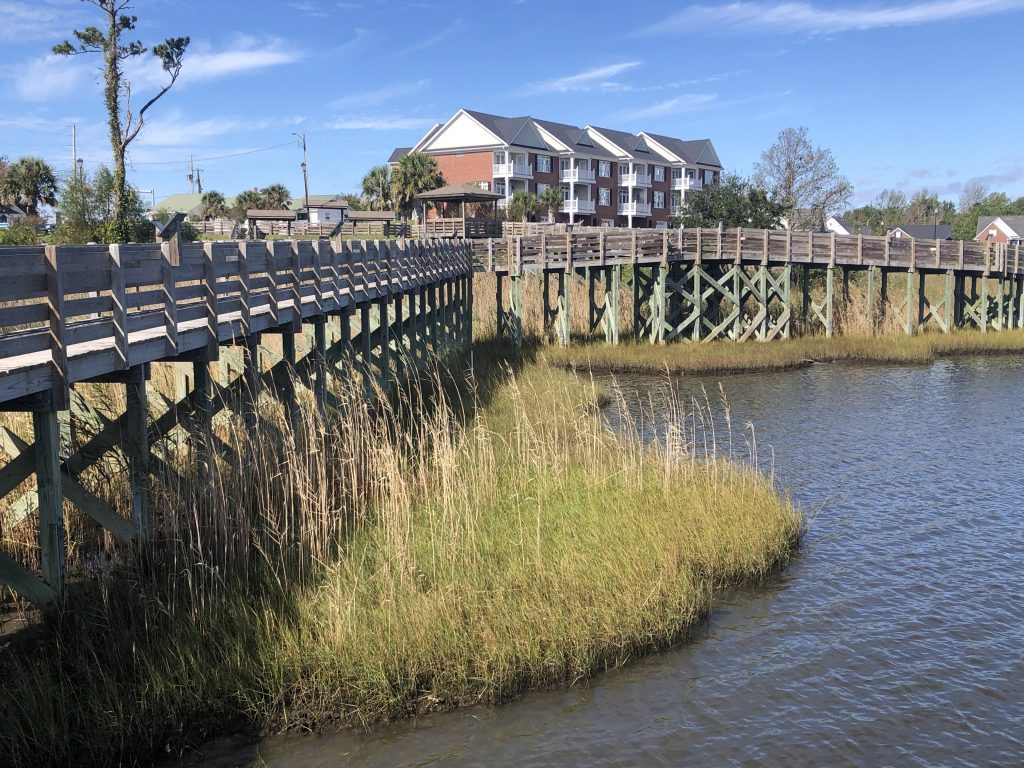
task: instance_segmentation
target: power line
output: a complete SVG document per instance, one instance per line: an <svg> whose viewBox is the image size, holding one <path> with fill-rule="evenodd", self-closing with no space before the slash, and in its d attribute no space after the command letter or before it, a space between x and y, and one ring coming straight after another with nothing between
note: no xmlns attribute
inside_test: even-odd
<svg viewBox="0 0 1024 768"><path fill-rule="evenodd" d="M229 154L202 158L194 158L194 162L206 162L226 159L270 151L288 146L293 146L294 142L289 141L284 143L267 147ZM188 166L189 160L180 160L178 161L156 161L130 162L132 166L141 165L148 165L146 166L159 165L166 166L175 165Z"/></svg>

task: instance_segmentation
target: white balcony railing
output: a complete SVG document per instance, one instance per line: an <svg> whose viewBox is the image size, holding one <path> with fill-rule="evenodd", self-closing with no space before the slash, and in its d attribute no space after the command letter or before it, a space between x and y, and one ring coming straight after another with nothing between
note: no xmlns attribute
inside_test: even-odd
<svg viewBox="0 0 1024 768"><path fill-rule="evenodd" d="M560 182L594 183L596 180L595 172L591 169L579 168L573 168L569 169L560 169Z"/></svg>
<svg viewBox="0 0 1024 768"><path fill-rule="evenodd" d="M493 177L498 178L504 177L533 178L533 166L521 163L495 163L493 166Z"/></svg>
<svg viewBox="0 0 1024 768"><path fill-rule="evenodd" d="M497 204L499 208L507 208L509 202L509 198L501 198L497 200Z"/></svg>
<svg viewBox="0 0 1024 768"><path fill-rule="evenodd" d="M652 180L650 175L635 173L619 175L619 187L627 186L652 187Z"/></svg>
<svg viewBox="0 0 1024 768"><path fill-rule="evenodd" d="M561 212L566 213L580 213L589 214L594 213L596 209L595 202L591 200L579 199L569 199L564 201L561 207Z"/></svg>
<svg viewBox="0 0 1024 768"><path fill-rule="evenodd" d="M677 191L698 190L702 189L702 183L700 179L681 177L681 178L672 178L672 189Z"/></svg>
<svg viewBox="0 0 1024 768"><path fill-rule="evenodd" d="M632 202L627 203L618 203L618 214L620 215L651 216L651 207L650 203Z"/></svg>

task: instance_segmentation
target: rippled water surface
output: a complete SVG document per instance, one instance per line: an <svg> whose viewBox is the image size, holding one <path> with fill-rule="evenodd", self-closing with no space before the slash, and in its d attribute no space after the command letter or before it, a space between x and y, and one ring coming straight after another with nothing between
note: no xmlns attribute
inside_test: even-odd
<svg viewBox="0 0 1024 768"><path fill-rule="evenodd" d="M945 361L924 368L817 366L795 372L732 376L722 379L735 423L754 422L762 461L772 445L777 477L813 520L799 555L786 571L765 587L727 594L692 643L597 678L586 688L532 695L503 707L466 710L421 719L374 733L274 739L259 746L259 756L268 766L417 766L440 765L556 766L703 765L1003 765L1024 763L1024 521L1022 515L1024 436L1024 362L1016 357ZM632 377L620 383L626 392L648 392L662 382ZM719 380L688 379L677 383L685 396Z"/></svg>

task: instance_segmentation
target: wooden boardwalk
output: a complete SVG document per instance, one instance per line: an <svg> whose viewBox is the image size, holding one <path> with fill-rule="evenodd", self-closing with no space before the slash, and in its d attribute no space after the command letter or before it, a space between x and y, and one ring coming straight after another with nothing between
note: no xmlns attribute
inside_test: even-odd
<svg viewBox="0 0 1024 768"><path fill-rule="evenodd" d="M569 340L569 284L579 277L588 282L590 333L603 331L609 343L619 341L617 302L626 279L633 295L633 335L653 341L731 339L767 339L789 336L796 311L803 329L832 335L838 280L848 296L851 274L866 274L869 322L874 323L886 306L897 312L908 334L932 324L946 332L958 327L1005 328L1024 327L1024 269L1020 247L985 243L771 230L700 228L669 230L589 230L559 234L540 234L473 242L476 269L497 274L498 334L522 343L522 276L534 273L543 275L544 326L566 344ZM924 283L927 275L945 275L943 294L929 296ZM811 275L817 273L824 284L823 298L811 291Z"/></svg>
<svg viewBox="0 0 1024 768"><path fill-rule="evenodd" d="M0 409L32 412L33 442L0 426L0 446L11 459L0 470L0 495L6 500L2 529L39 511L38 568L29 568L0 549L0 581L35 603L51 603L62 594L65 563L64 500L69 501L120 541L148 535L150 474L174 475L153 449L175 430L187 432L201 468L233 449L218 440L212 427L213 415L225 409L238 410L248 428L256 429L261 391L281 401L289 418L299 418L295 386L306 385L322 412L333 402L328 380L357 372L368 398L379 384L386 390L434 358L469 345L472 335L472 255L466 243L451 241L278 241L182 243L174 232L162 244L0 248ZM131 476L130 517L113 509L82 485L82 475L115 450L127 457ZM191 390L153 422L147 388L151 364L160 361L189 366ZM115 420L101 415L73 390L92 382L125 386L125 412ZM225 345L241 350L242 364L235 379L218 385L209 368ZM96 434L78 448L62 445L61 424L76 419L90 421ZM269 368L260 361L263 334L280 334L283 357ZM296 341L305 325L313 328L308 353L299 360ZM21 487L34 473L36 489L26 494Z"/></svg>

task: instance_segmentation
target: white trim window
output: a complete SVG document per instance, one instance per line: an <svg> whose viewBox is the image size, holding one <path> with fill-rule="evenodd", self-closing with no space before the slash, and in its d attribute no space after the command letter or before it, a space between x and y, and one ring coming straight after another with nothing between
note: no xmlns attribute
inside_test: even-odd
<svg viewBox="0 0 1024 768"><path fill-rule="evenodd" d="M601 177L610 178L611 174L611 165L610 161L599 161L598 166L598 175Z"/></svg>
<svg viewBox="0 0 1024 768"><path fill-rule="evenodd" d="M506 194L506 187L504 178L499 178L494 180L494 192L504 195Z"/></svg>
<svg viewBox="0 0 1024 768"><path fill-rule="evenodd" d="M621 206L630 202L628 189L624 188L620 188L618 191L618 201Z"/></svg>
<svg viewBox="0 0 1024 768"><path fill-rule="evenodd" d="M668 228L668 221L656 221L655 224L655 229L660 230L664 230Z"/></svg>
<svg viewBox="0 0 1024 768"><path fill-rule="evenodd" d="M550 186L549 184L538 182L536 185L536 191L537 195L543 194Z"/></svg>
<svg viewBox="0 0 1024 768"><path fill-rule="evenodd" d="M671 172L671 178L673 182L678 181L682 179L682 169L674 167Z"/></svg>
<svg viewBox="0 0 1024 768"><path fill-rule="evenodd" d="M537 171L546 173L551 171L551 156L538 154L536 157L537 163Z"/></svg>
<svg viewBox="0 0 1024 768"><path fill-rule="evenodd" d="M653 177L654 181L663 182L665 179L665 167L660 165L655 165L654 168Z"/></svg>
<svg viewBox="0 0 1024 768"><path fill-rule="evenodd" d="M598 204L604 206L611 206L611 189L604 187L598 187Z"/></svg>
<svg viewBox="0 0 1024 768"><path fill-rule="evenodd" d="M493 163L496 165L500 165L505 164L505 152L501 150L493 152Z"/></svg>
<svg viewBox="0 0 1024 768"><path fill-rule="evenodd" d="M621 183L624 176L628 175L630 172L628 163L618 163L618 176Z"/></svg>
<svg viewBox="0 0 1024 768"><path fill-rule="evenodd" d="M665 192L657 190L653 192L653 207L657 209L661 209L665 207Z"/></svg>
<svg viewBox="0 0 1024 768"><path fill-rule="evenodd" d="M615 221L612 219L601 219L601 227L611 228L615 226Z"/></svg>

